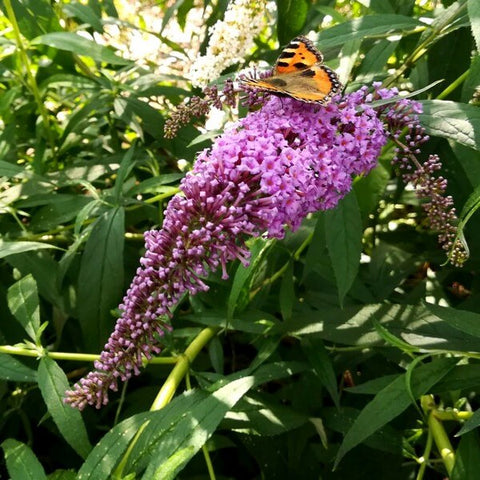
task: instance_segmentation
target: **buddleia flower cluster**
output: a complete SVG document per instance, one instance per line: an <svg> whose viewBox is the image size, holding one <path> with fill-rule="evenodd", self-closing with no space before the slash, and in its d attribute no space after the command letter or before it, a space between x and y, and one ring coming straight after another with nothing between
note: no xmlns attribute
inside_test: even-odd
<svg viewBox="0 0 480 480"><path fill-rule="evenodd" d="M442 164L438 155L434 154L429 155L426 161L420 162L417 157L421 152L421 146L430 139L419 121L418 114L422 113L422 105L418 102L403 99L389 105L379 108L379 113L385 119L390 138L396 145L395 154L392 162L400 171L404 182L412 184L426 214L431 229L438 233L438 240L441 247L449 253L449 259L452 264L459 267L469 258L466 246L457 235L457 228L458 220L452 196L446 194L448 184L447 179L437 173L442 170ZM384 90L377 92L377 98L398 94L397 89Z"/></svg>
<svg viewBox="0 0 480 480"><path fill-rule="evenodd" d="M222 109L223 106L230 107L234 107L237 101L237 97L232 80L227 78L220 93L216 85L208 86L203 88L203 97L195 96L188 98L187 103L179 104L170 116L165 122L164 129L164 134L166 138L174 138L181 127L195 118L200 118L205 116L210 112L212 108Z"/></svg>
<svg viewBox="0 0 480 480"><path fill-rule="evenodd" d="M244 264L248 264L249 252L245 242L250 238L264 234L270 237L282 239L287 229L296 230L308 213L334 208L351 189L353 176L367 173L376 165L382 148L399 127L412 128L418 123L415 115L404 116L406 106L416 109L416 105L408 101L378 111L367 104L375 98L393 98L395 91L377 88L372 95L366 87L342 97L336 95L328 105L306 104L290 98L269 97L262 108L235 123L213 142L213 146L199 153L193 168L181 182L181 193L172 198L166 209L162 229L145 232L146 252L120 307L122 314L93 371L75 385L66 395L66 401L79 410L90 404L98 408L107 403L109 392L118 390L119 382L139 373L143 359L159 352L162 337L172 315L172 310L182 296L209 290L204 280L209 273L221 268L222 278L227 279L227 264L237 258Z"/></svg>
<svg viewBox="0 0 480 480"><path fill-rule="evenodd" d="M213 80L219 77L223 70L237 63L243 63L246 56L255 45L254 41L265 26L265 12L267 4L266 0L232 0L225 12L223 20L217 21L209 30L209 42L205 55L197 57L189 72L189 77L194 87L204 87Z"/></svg>

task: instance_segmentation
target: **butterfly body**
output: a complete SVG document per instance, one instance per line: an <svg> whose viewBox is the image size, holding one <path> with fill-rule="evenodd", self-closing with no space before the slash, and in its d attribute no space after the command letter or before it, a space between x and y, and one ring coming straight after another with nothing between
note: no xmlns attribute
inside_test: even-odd
<svg viewBox="0 0 480 480"><path fill-rule="evenodd" d="M306 37L298 36L290 42L280 55L276 63L271 77L260 79L251 78L243 80L244 84L254 87L259 90L279 95L286 95L307 103L325 103L342 88L341 84L336 73L328 67L323 64L323 55Z"/></svg>

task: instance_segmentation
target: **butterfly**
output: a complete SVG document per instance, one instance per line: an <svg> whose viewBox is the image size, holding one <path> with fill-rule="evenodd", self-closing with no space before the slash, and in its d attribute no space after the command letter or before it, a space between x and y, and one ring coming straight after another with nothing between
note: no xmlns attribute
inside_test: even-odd
<svg viewBox="0 0 480 480"><path fill-rule="evenodd" d="M332 96L341 90L342 86L336 73L331 69L323 64L323 55L310 40L303 36L296 36L281 53L274 67L272 76L260 79L246 78L241 82L262 91L279 95L285 95L304 102L322 104L328 102Z"/></svg>

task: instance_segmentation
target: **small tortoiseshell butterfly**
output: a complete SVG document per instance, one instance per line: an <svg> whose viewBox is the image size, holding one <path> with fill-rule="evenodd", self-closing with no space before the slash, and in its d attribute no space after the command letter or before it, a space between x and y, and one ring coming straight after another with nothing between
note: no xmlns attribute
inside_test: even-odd
<svg viewBox="0 0 480 480"><path fill-rule="evenodd" d="M301 101L311 103L325 103L342 88L341 84L336 73L323 64L323 55L310 40L303 36L296 36L282 52L277 60L271 77L259 79L250 78L244 79L243 83L263 91L279 95L286 95Z"/></svg>

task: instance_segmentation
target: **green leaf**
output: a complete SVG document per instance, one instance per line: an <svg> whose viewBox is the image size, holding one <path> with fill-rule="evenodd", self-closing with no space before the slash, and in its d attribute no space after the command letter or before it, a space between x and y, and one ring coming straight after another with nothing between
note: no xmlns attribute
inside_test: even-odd
<svg viewBox="0 0 480 480"><path fill-rule="evenodd" d="M392 383L396 379L401 375L398 374L389 375L378 377L355 386L346 388L349 393L374 395Z"/></svg>
<svg viewBox="0 0 480 480"><path fill-rule="evenodd" d="M216 335L210 342L208 346L208 350L211 363L216 373L222 374L224 370L224 360L223 347L222 343Z"/></svg>
<svg viewBox="0 0 480 480"><path fill-rule="evenodd" d="M69 51L75 54L80 55L88 56L96 61L109 63L113 65L129 65L133 62L124 59L116 55L110 48L100 45L93 41L71 32L52 32L37 37L31 41L31 45L45 45L62 50Z"/></svg>
<svg viewBox="0 0 480 480"><path fill-rule="evenodd" d="M163 139L163 131L164 119L160 112L144 101L141 100L132 96L126 98L121 111L121 117L127 124L132 125L135 121L132 114L137 115L142 120L141 127L156 139Z"/></svg>
<svg viewBox="0 0 480 480"><path fill-rule="evenodd" d="M121 204L121 198L122 188L125 182L136 163L131 161L136 150L132 147L125 153L121 162L120 167L118 170L114 188L113 195L117 204Z"/></svg>
<svg viewBox="0 0 480 480"><path fill-rule="evenodd" d="M61 194L59 195L48 195L49 199L48 204L38 209L32 217L30 224L31 228L37 231L45 231L57 228L60 224L68 222L74 218L80 210L93 201L92 199L86 196ZM22 204L19 208L24 208Z"/></svg>
<svg viewBox="0 0 480 480"><path fill-rule="evenodd" d="M149 466L143 478L148 479L157 478L153 476L149 476L151 472L161 468L161 478L168 478L186 463L205 442L215 429L226 413L247 390L266 382L289 377L306 369L307 365L297 362L278 362L259 367L253 375L246 377L247 371L240 371L225 378L213 385L209 388L210 394L200 390L190 390L177 397L169 404L161 410L157 412L143 431L130 456L131 463L128 470L138 472ZM175 469L170 468L172 461L182 456L182 463L175 462Z"/></svg>
<svg viewBox="0 0 480 480"><path fill-rule="evenodd" d="M1 160L0 161L0 176L4 176L10 178L31 178L35 176L34 172L22 166Z"/></svg>
<svg viewBox="0 0 480 480"><path fill-rule="evenodd" d="M216 130L211 130L197 136L186 146L189 147L195 146L208 141L212 140L218 136L222 133Z"/></svg>
<svg viewBox="0 0 480 480"><path fill-rule="evenodd" d="M110 479L115 466L120 459L127 448L131 440L137 433L143 424L158 413L156 412L145 412L133 416L123 421L110 430L100 441L90 453L78 473L77 480L105 480Z"/></svg>
<svg viewBox="0 0 480 480"><path fill-rule="evenodd" d="M369 281L371 290L374 294L376 299L381 300L388 298L401 282L418 269L418 265L415 264L413 255L400 248L381 242L374 250L371 255L371 261L369 267L370 273L370 277Z"/></svg>
<svg viewBox="0 0 480 480"><path fill-rule="evenodd" d="M12 0L11 2L19 29L21 33L25 38L30 39L45 32L61 30L57 15L48 0ZM5 15L7 15L3 0L0 0L0 7Z"/></svg>
<svg viewBox="0 0 480 480"><path fill-rule="evenodd" d="M477 80L480 76L480 55L476 55L472 57L468 76L463 84L462 91L462 95L461 100L467 104L474 96L476 91L477 84ZM467 175L471 172L466 171ZM463 163L463 157L462 159L462 165ZM473 185L477 185L474 182Z"/></svg>
<svg viewBox="0 0 480 480"><path fill-rule="evenodd" d="M385 304L372 304L361 307L346 307L342 310L314 304L313 310L308 310L307 306L293 316L291 321L279 323L270 330L269 334L308 335L315 335L331 342L347 345L370 346L385 344L381 336L372 327L372 321L376 320L393 335L409 343L423 349L470 351L480 351L480 342L478 338L459 331L428 311L424 306Z"/></svg>
<svg viewBox="0 0 480 480"><path fill-rule="evenodd" d="M376 75L381 76L385 75L384 68L388 60L395 50L398 45L398 41L380 40L371 47L365 54L355 79L355 83L361 80L364 84L374 79ZM372 172L368 176L363 178L369 178Z"/></svg>
<svg viewBox="0 0 480 480"><path fill-rule="evenodd" d="M354 181L353 188L355 192L360 211L361 211L363 220L369 217L367 216L376 209L379 201L390 179L390 173L382 164L378 164L367 176L359 177Z"/></svg>
<svg viewBox="0 0 480 480"><path fill-rule="evenodd" d="M396 430L390 425L384 425L382 428L374 433L364 441L365 445L382 452L386 452L393 453L398 455L402 448L402 436L400 432ZM327 428L345 435L358 417L359 413L357 409L350 407L343 407L339 410L332 407L322 408L322 416L324 423Z"/></svg>
<svg viewBox="0 0 480 480"><path fill-rule="evenodd" d="M59 469L48 475L48 480L76 480L77 476L76 471L72 470L61 470Z"/></svg>
<svg viewBox="0 0 480 480"><path fill-rule="evenodd" d="M453 470L450 477L451 480L476 480L478 477L478 460L480 457L480 444L478 434L477 432L470 432L463 436L455 452L455 462Z"/></svg>
<svg viewBox="0 0 480 480"><path fill-rule="evenodd" d="M293 262L289 261L286 269L282 276L279 295L280 310L282 314L283 319L286 320L290 319L292 314L293 305L296 300L294 288L294 279Z"/></svg>
<svg viewBox="0 0 480 480"><path fill-rule="evenodd" d="M454 328L473 336L480 337L480 315L476 313L447 307L443 307L435 304L425 303L425 307L432 313Z"/></svg>
<svg viewBox="0 0 480 480"><path fill-rule="evenodd" d="M63 299L58 287L58 265L55 259L45 250L26 252L16 255L8 257L7 262L23 274L31 274L35 279L39 294L49 302L63 310L64 306Z"/></svg>
<svg viewBox="0 0 480 480"><path fill-rule="evenodd" d="M278 404L274 404L266 401L260 398L244 397L236 406L232 411L228 412L221 424L221 428L249 435L262 435L266 436L277 435L287 432L307 423L309 419L307 415L297 412L293 408Z"/></svg>
<svg viewBox="0 0 480 480"><path fill-rule="evenodd" d="M343 45L347 42L357 39L361 39L383 37L385 38L394 34L400 34L410 32L425 25L418 20L410 17L399 15L386 14L384 15L369 15L339 24L323 31L318 36L318 44L321 49L325 49Z"/></svg>
<svg viewBox="0 0 480 480"><path fill-rule="evenodd" d="M251 363L247 370L249 373L254 371L258 368L276 352L278 348L281 338L276 336L269 337L265 336L259 340L260 346L257 355Z"/></svg>
<svg viewBox="0 0 480 480"><path fill-rule="evenodd" d="M431 391L432 394L436 394L446 392L458 390L467 392L470 390L478 390L480 386L480 365L476 364L469 364L465 365L458 365L451 371L438 383L435 386Z"/></svg>
<svg viewBox="0 0 480 480"><path fill-rule="evenodd" d="M386 343L388 343L395 347L399 350L403 350L405 352L413 352L418 349L413 346L402 340L389 332L387 328L383 327L376 319L373 319L373 322L375 329L382 339L384 339Z"/></svg>
<svg viewBox="0 0 480 480"><path fill-rule="evenodd" d="M23 364L14 357L2 353L0 356L0 378L3 380L21 382L37 382L37 372Z"/></svg>
<svg viewBox="0 0 480 480"><path fill-rule="evenodd" d="M171 18L182 5L184 4L185 0L176 0L174 3L164 10L163 14L162 23L159 33L160 35L163 33L164 29L168 23Z"/></svg>
<svg viewBox="0 0 480 480"><path fill-rule="evenodd" d="M40 362L38 373L38 384L44 400L47 406L49 412L62 435L69 444L82 458L86 458L91 449L86 429L79 411L64 403L65 391L69 389L68 379L63 371L56 363L56 362L48 357L43 357Z"/></svg>
<svg viewBox="0 0 480 480"><path fill-rule="evenodd" d="M65 127L59 142L60 146L63 146L71 133L79 133L89 126L88 119L99 111L102 111L107 101L104 95L91 95L87 103L81 103L68 118L68 122Z"/></svg>
<svg viewBox="0 0 480 480"><path fill-rule="evenodd" d="M274 321L271 317L263 312L247 312L243 315L247 318L234 318L231 320L227 319L223 311L214 313L209 311L186 316L187 319L198 324L210 326L220 327L226 329L231 329L256 334L262 334L266 332Z"/></svg>
<svg viewBox="0 0 480 480"><path fill-rule="evenodd" d="M360 48L362 41L361 39L357 39L345 43L342 47L340 54L340 62L338 68L335 69L338 74L342 84L346 84L351 76L352 71L357 63L357 59L360 54Z"/></svg>
<svg viewBox="0 0 480 480"><path fill-rule="evenodd" d="M363 231L361 218L359 209L355 194L353 192L340 202L336 208L326 212L325 217L325 223L326 241L330 256L337 284L340 304L342 304L346 294L353 283L358 271L362 247L362 237Z"/></svg>
<svg viewBox="0 0 480 480"><path fill-rule="evenodd" d="M22 93L21 89L18 87L13 87L6 91L0 95L0 115L8 117L9 112L12 107L13 102L20 97L21 97ZM0 161L0 164L8 164L8 162ZM20 166L19 168L23 170Z"/></svg>
<svg viewBox="0 0 480 480"><path fill-rule="evenodd" d="M36 283L32 275L27 275L10 287L8 291L8 304L11 312L20 323L32 340L36 343L38 339L37 336L40 326L40 316L38 292Z"/></svg>
<svg viewBox="0 0 480 480"><path fill-rule="evenodd" d="M422 100L423 113L419 115L420 122L426 130L428 134L446 138L480 151L480 109L473 105L440 100Z"/></svg>
<svg viewBox="0 0 480 480"><path fill-rule="evenodd" d="M479 427L480 425L480 409L479 409L474 412L474 413L464 424L457 434L455 435L457 436L461 436Z"/></svg>
<svg viewBox="0 0 480 480"><path fill-rule="evenodd" d="M277 35L281 45L285 45L292 39L301 32L306 22L309 6L309 2L306 0L276 0L277 10Z"/></svg>
<svg viewBox="0 0 480 480"><path fill-rule="evenodd" d="M335 462L335 468L345 454L399 415L411 405L411 399L406 387L405 375L401 375L389 385L379 392L367 406L363 409L346 435L337 454ZM413 392L416 398L427 392L444 376L454 367L459 360L450 358L443 358L419 367L412 373L411 384Z"/></svg>
<svg viewBox="0 0 480 480"><path fill-rule="evenodd" d="M336 407L339 408L339 403L340 399L337 387L337 381L331 360L326 349L322 341L318 339L302 338L301 345L303 350L313 370L329 393Z"/></svg>
<svg viewBox="0 0 480 480"><path fill-rule="evenodd" d="M270 240L266 242L261 239L255 240L250 250L251 254L250 261L248 266L239 265L235 274L227 304L227 319L232 319L235 312L246 301L240 296L246 295L246 291L250 281L257 271L265 255L273 244Z"/></svg>
<svg viewBox="0 0 480 480"><path fill-rule="evenodd" d="M181 6L180 4L176 15L176 19L182 30L183 31L185 31L185 27L187 19L187 16L191 9L193 9L195 6L194 0L185 0L187 1L182 1Z"/></svg>
<svg viewBox="0 0 480 480"><path fill-rule="evenodd" d="M170 435L175 436L175 430L182 418L191 417L192 411L208 398L208 393L201 390L190 390L173 399L174 400L161 410L156 412L152 412L154 415L142 432L142 434L135 445L129 459L131 463L128 470L138 472L146 468L152 455L155 455L157 445L160 440L170 439ZM172 442L179 442L173 437Z"/></svg>
<svg viewBox="0 0 480 480"><path fill-rule="evenodd" d="M67 73L57 73L49 76L43 80L39 86L41 93L46 94L49 89L57 89L66 88L76 90L81 90L86 93L96 91L101 83L97 78L89 78Z"/></svg>
<svg viewBox="0 0 480 480"><path fill-rule="evenodd" d="M193 456L205 443L207 439L211 436L226 413L254 384L254 377L250 376L236 380L226 385L207 397L189 410L188 416L182 415L174 419L170 418L168 429L163 431L162 440L157 439L156 449L142 478L145 480L165 478L177 474ZM170 463L179 452L182 456L181 462ZM182 408L179 412L186 412Z"/></svg>
<svg viewBox="0 0 480 480"><path fill-rule="evenodd" d="M33 452L28 446L14 439L7 439L1 444L4 451L5 459L7 467L11 480L47 480L47 477L43 468Z"/></svg>
<svg viewBox="0 0 480 480"><path fill-rule="evenodd" d="M466 201L463 206L462 211L459 217L459 221L457 227L457 238L463 239L463 234L465 227L475 213L480 207L480 185L477 185L473 191L468 197ZM479 153L475 152L474 157L475 164L478 164L478 154ZM474 174L476 165L470 169L470 175ZM461 147L465 150L473 151L472 150ZM476 182L476 176L473 180L473 182Z"/></svg>
<svg viewBox="0 0 480 480"><path fill-rule="evenodd" d="M312 9L315 11L320 13L322 17L329 16L332 18L335 23L343 23L345 20L345 16L333 7L334 6L323 5L316 3L312 5Z"/></svg>
<svg viewBox="0 0 480 480"><path fill-rule="evenodd" d="M181 174L173 173L171 174L166 174L153 177L147 179L142 181L128 190L127 194L131 196L136 195L140 193L151 193L158 194L170 192L174 193L178 193L178 187L167 185L170 183L177 183L185 175Z"/></svg>
<svg viewBox="0 0 480 480"><path fill-rule="evenodd" d="M84 206L78 213L75 221L74 232L75 236L80 236L81 231L84 235L88 231L88 227L82 232L83 227L90 215L94 212L100 207L102 202L99 200L94 200ZM83 243L83 241L77 237L77 242ZM67 254L69 253L71 246L70 246Z"/></svg>
<svg viewBox="0 0 480 480"><path fill-rule="evenodd" d="M23 241L13 242L0 240L0 258L9 257L7 256L29 251L43 249L61 249L55 246L46 243L27 241Z"/></svg>
<svg viewBox="0 0 480 480"><path fill-rule="evenodd" d="M328 270L330 274L329 277L333 277L333 272L331 266L331 262L329 261L326 243L325 222L325 218L323 215L319 215L316 221L312 237L305 259L305 266L303 271L302 284L308 279L309 275L313 275L318 270Z"/></svg>
<svg viewBox="0 0 480 480"><path fill-rule="evenodd" d="M86 344L90 350L96 350L104 344L113 326L113 319L109 311L116 307L121 297L123 289L123 278L124 220L125 213L123 207L117 207L111 209L98 219L94 225L83 254L80 267L78 295L78 312Z"/></svg>
<svg viewBox="0 0 480 480"><path fill-rule="evenodd" d="M290 377L295 374L307 370L309 366L305 363L293 361L291 362L274 362L257 367L253 374L251 366L245 370L236 372L228 377L230 379L242 378L242 376L253 375L255 379L255 387L266 382Z"/></svg>
<svg viewBox="0 0 480 480"><path fill-rule="evenodd" d="M78 2L72 2L67 4L62 3L60 5L63 11L70 17L76 17L82 21L82 22L91 26L99 33L103 33L103 26L101 20L95 13L88 5L84 5Z"/></svg>
<svg viewBox="0 0 480 480"><path fill-rule="evenodd" d="M447 36L452 32L461 28L469 26L469 22L465 0L446 3L447 7L438 9L431 22L428 28L423 31L420 40L420 44L434 36L436 42L443 37ZM469 51L471 48L470 43L468 47ZM430 70L435 70L431 65ZM438 46L431 48L432 51Z"/></svg>

